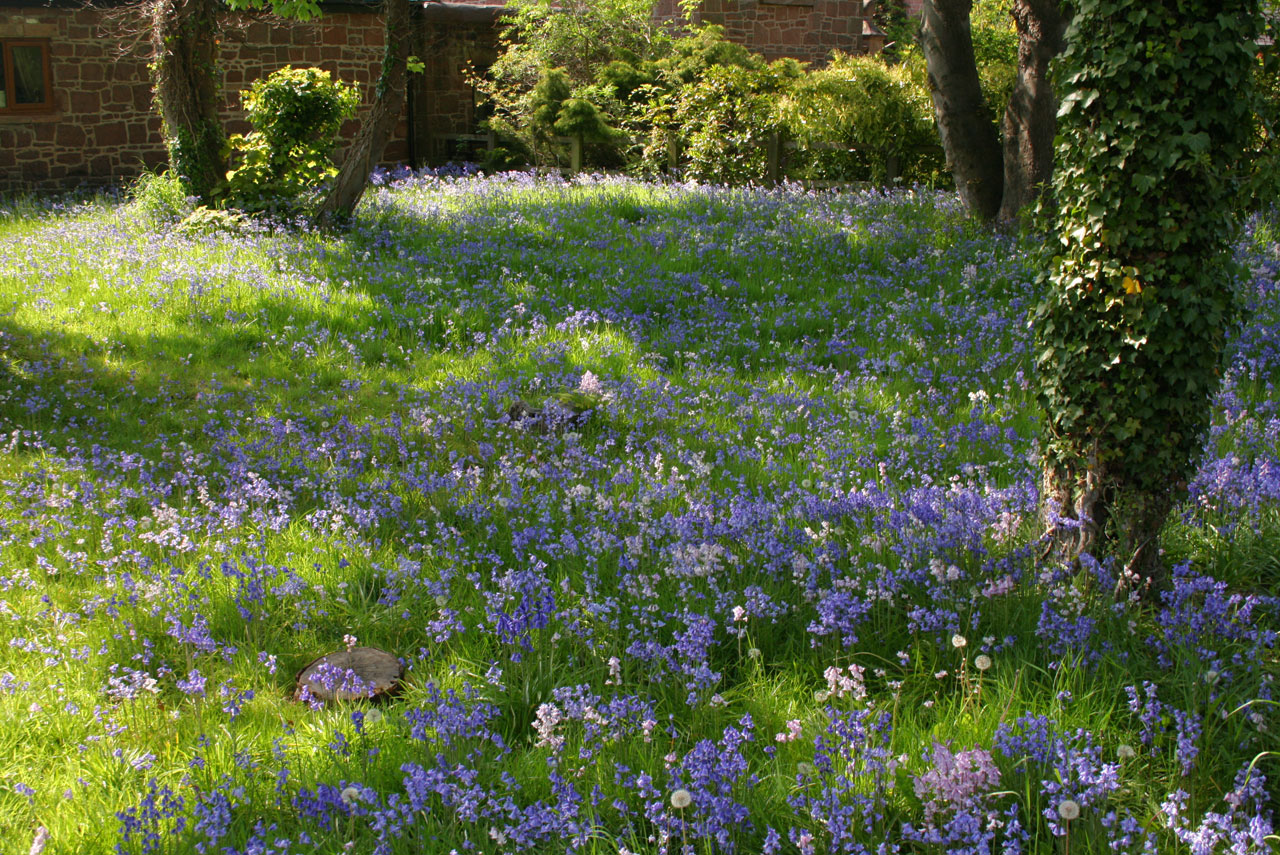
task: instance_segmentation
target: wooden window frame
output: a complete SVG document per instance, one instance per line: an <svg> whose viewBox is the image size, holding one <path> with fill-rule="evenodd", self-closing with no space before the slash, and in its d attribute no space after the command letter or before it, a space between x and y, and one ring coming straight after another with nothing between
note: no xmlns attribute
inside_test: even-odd
<svg viewBox="0 0 1280 855"><path fill-rule="evenodd" d="M0 62L3 62L5 106L0 108L0 117L14 115L48 114L56 112L56 102L52 84L50 39L15 38L0 40ZM45 100L37 104L17 104L15 96L16 77L13 65L12 49L16 47L40 47L42 56Z"/></svg>

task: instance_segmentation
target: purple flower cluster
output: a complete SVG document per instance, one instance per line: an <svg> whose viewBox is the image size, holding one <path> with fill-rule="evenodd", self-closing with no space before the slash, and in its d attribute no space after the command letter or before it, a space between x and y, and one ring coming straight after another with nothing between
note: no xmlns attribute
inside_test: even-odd
<svg viewBox="0 0 1280 855"><path fill-rule="evenodd" d="M1220 751L1235 764L1263 752L1273 731L1278 600L1177 565L1170 588L1148 611L1104 600L1117 568L1084 556L1081 572L1037 563L1038 488L1025 314L1037 295L1020 238L977 232L952 198L923 192L846 194L645 184L616 178L385 174L350 232L324 235L270 223L212 237L149 231L78 208L0 240L0 283L24 283L0 321L0 620L8 629L0 670L0 705L26 723L55 708L74 748L62 761L86 780L110 768L121 852L470 851L486 853L592 851L604 836L626 852L1034 852L1070 838L1125 853L1177 842L1203 852L1262 852L1274 808L1256 767L1223 796ZM1252 273L1205 457L1179 524L1195 534L1264 529L1280 501L1279 288L1275 252L1241 249ZM342 667L320 673L338 707L293 704L289 675L346 635L396 652L408 666L405 692L387 706L350 708L370 687ZM1128 687L1105 725L1056 716L1076 674ZM90 800L0 780L31 827L55 808L81 812L64 826L100 824ZM1115 755L1116 729L1140 748L1130 766ZM988 706L996 693L1010 704L997 726Z"/></svg>

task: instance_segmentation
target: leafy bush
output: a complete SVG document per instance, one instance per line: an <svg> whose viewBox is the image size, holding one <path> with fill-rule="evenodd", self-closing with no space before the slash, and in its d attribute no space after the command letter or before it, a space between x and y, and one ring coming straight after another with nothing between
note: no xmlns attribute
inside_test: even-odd
<svg viewBox="0 0 1280 855"><path fill-rule="evenodd" d="M354 115L360 97L354 86L332 79L329 72L316 68L297 69L287 66L243 91L241 99L253 132L232 137L231 144L238 164L228 175L230 197L234 204L250 210L260 210L290 205L336 173L331 157L342 122Z"/></svg>
<svg viewBox="0 0 1280 855"><path fill-rule="evenodd" d="M1009 0L976 0L971 15L971 30L980 82L987 101L998 120L1002 117L1017 80L1018 66L1018 38Z"/></svg>
<svg viewBox="0 0 1280 855"><path fill-rule="evenodd" d="M692 83L702 78L709 69L716 67L738 67L750 70L758 70L764 66L763 58L737 43L729 41L725 38L723 27L716 25L703 25L678 39L672 45L671 52L659 65L663 73L674 82Z"/></svg>
<svg viewBox="0 0 1280 855"><path fill-rule="evenodd" d="M199 206L174 225L173 230L177 234L188 237L215 234L237 235L243 232L246 219L245 215L235 211L211 208L204 206Z"/></svg>
<svg viewBox="0 0 1280 855"><path fill-rule="evenodd" d="M674 37L674 25L654 17L654 0L601 0L564 3L547 0L516 0L508 5L501 37L502 52L484 76L474 78L475 85L487 100L492 112L488 128L516 142L509 150L529 149L543 156L556 151L549 141L554 135L583 135L585 139L608 143L606 150L618 141L612 129L623 116L607 102L611 87L597 85L603 69L616 61L630 69L667 54ZM578 129L571 134L554 128L562 104L573 98L589 103L599 115L593 116L588 105L574 102L564 123Z"/></svg>
<svg viewBox="0 0 1280 855"><path fill-rule="evenodd" d="M532 112L527 131L535 151L560 153L555 141L559 137L575 137L580 143L610 143L621 140L622 135L608 124L604 114L595 102L603 94L590 87L573 91L564 68L544 69L529 101Z"/></svg>
<svg viewBox="0 0 1280 855"><path fill-rule="evenodd" d="M196 199L188 194L186 182L179 176L169 171L161 173L145 172L134 181L128 192L132 209L155 224L167 224L180 220L191 212Z"/></svg>
<svg viewBox="0 0 1280 855"><path fill-rule="evenodd" d="M783 127L778 107L781 99L803 74L803 67L793 60L781 60L758 68L735 65L711 65L696 81L681 86L676 93L667 132L674 132L685 145L686 173L697 180L727 183L741 183L764 180L767 176L767 141Z"/></svg>
<svg viewBox="0 0 1280 855"><path fill-rule="evenodd" d="M780 105L782 120L789 134L816 153L824 145L838 145L846 151L831 152L825 163L844 173L820 176L884 181L890 173L891 158L898 160L898 174L920 174L928 157L923 148L937 143L929 93L905 67L887 65L876 57L837 55L828 67L810 72L796 82Z"/></svg>

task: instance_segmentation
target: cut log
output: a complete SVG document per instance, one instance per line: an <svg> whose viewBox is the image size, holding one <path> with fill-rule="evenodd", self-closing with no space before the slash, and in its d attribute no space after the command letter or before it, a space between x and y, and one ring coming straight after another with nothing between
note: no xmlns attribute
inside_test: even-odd
<svg viewBox="0 0 1280 855"><path fill-rule="evenodd" d="M385 651L369 646L336 651L316 659L299 671L296 677L295 700L324 703L362 699L379 700L394 696L399 690L404 671L403 666L396 657Z"/></svg>

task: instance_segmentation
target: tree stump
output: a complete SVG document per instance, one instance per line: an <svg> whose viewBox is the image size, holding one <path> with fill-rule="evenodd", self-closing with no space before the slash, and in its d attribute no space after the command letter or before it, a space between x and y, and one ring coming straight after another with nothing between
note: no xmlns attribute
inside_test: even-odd
<svg viewBox="0 0 1280 855"><path fill-rule="evenodd" d="M403 666L396 657L385 651L370 647L356 647L337 651L315 659L299 671L295 680L294 700L324 703L362 699L377 700L389 698L398 693L404 671Z"/></svg>

